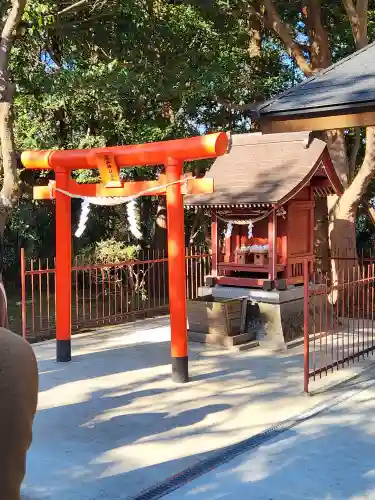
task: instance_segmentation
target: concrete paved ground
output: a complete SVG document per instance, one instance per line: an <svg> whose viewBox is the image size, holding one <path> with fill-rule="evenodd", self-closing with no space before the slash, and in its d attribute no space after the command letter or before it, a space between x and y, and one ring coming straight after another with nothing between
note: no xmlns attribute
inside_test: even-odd
<svg viewBox="0 0 375 500"><path fill-rule="evenodd" d="M357 394L320 415L297 426L262 445L258 448L246 453L191 482L165 497L166 500L215 500L219 499L286 500L300 499L343 500L375 499L375 379L374 386Z"/></svg>
<svg viewBox="0 0 375 500"><path fill-rule="evenodd" d="M24 498L28 500L67 500L126 499L196 463L218 450L256 434L284 419L299 413L332 396L328 393L319 393L312 398L302 394L302 348L277 355L260 348L247 352L238 353L191 344L190 349L190 383L182 386L173 384L170 379L169 332L169 318L160 318L105 329L73 337L74 360L68 364L55 364L55 342L46 342L35 346L40 372L40 390L39 405L34 428L34 441L28 456L27 473L24 484ZM354 369L345 369L325 379L331 383L340 381L354 373ZM371 362L367 360L358 369Z"/></svg>

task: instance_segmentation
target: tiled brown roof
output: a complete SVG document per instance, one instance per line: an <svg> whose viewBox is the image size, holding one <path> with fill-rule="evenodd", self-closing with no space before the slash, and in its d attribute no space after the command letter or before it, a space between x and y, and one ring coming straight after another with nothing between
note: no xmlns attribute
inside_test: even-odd
<svg viewBox="0 0 375 500"><path fill-rule="evenodd" d="M208 194L185 196L185 205L192 206L222 206L258 203L277 203L287 198L290 192L300 185L302 187L314 172L326 147L326 143L316 138L309 144L309 133L294 133L263 135L259 133L241 134L232 136L232 146L229 152L216 160L205 176L214 179L214 193Z"/></svg>

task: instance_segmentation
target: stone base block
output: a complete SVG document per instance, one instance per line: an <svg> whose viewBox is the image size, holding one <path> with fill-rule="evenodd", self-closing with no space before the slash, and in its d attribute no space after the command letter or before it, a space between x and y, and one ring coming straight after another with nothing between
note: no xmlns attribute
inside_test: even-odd
<svg viewBox="0 0 375 500"><path fill-rule="evenodd" d="M188 335L189 340L195 342L203 343L208 345L225 347L230 349L234 349L241 350L250 349L259 345L259 342L255 340L255 336L253 332L245 333L229 337L221 335L213 334L207 334L198 332L194 332L189 330Z"/></svg>
<svg viewBox="0 0 375 500"><path fill-rule="evenodd" d="M266 346L273 350L277 351L286 349L286 343L303 337L304 325L304 290L303 286L290 287L285 290L267 290L222 286L217 285L214 287L202 287L198 292L203 295L209 294L219 298L236 298L247 299L249 304L248 308L245 332L254 334L261 344ZM310 311L309 323L312 324L312 318L317 315ZM333 312L328 310L328 316Z"/></svg>

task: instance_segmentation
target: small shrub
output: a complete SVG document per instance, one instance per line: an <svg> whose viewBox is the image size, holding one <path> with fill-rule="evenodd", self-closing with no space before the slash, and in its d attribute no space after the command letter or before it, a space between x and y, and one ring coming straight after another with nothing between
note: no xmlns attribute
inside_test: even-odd
<svg viewBox="0 0 375 500"><path fill-rule="evenodd" d="M93 262L104 264L112 264L121 263L127 261L135 260L139 254L140 248L134 245L129 246L122 242L117 241L113 238L101 241L81 249L78 255L82 257L86 260L90 259Z"/></svg>

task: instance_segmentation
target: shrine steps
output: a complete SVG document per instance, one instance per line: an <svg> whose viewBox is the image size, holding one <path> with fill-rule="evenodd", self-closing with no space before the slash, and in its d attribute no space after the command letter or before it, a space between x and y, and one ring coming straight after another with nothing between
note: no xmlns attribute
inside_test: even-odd
<svg viewBox="0 0 375 500"><path fill-rule="evenodd" d="M237 335L229 336L225 336L217 334L209 333L205 333L189 331L188 334L189 341L201 343L208 345L216 346L220 346L231 350L242 351L252 349L259 346L259 341L253 340L255 335L251 332L247 333L241 333Z"/></svg>

